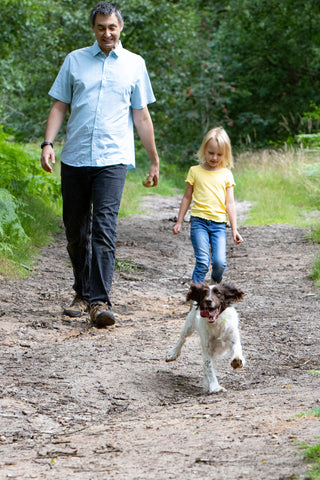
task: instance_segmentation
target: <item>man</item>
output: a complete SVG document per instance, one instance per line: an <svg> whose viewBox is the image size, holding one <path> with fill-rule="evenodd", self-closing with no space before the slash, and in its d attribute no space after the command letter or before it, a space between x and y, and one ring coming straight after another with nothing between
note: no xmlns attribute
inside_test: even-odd
<svg viewBox="0 0 320 480"><path fill-rule="evenodd" d="M151 161L147 186L157 186L159 177L159 161L154 138L153 126L147 105L155 100L144 60L139 56L123 48L119 39L123 26L123 19L120 10L111 2L101 2L91 10L90 21L96 40L93 46L74 51L67 56L49 93L55 99L49 115L42 149L41 162L43 169L50 173L55 162L53 143L67 113L70 109L66 142L61 154L61 177L63 205L63 219L66 231L67 247L73 266L75 296L71 305L63 311L74 318L90 310L91 323L99 329L115 323L109 296L114 270L117 218L127 169L134 168L134 142L133 123Z"/></svg>

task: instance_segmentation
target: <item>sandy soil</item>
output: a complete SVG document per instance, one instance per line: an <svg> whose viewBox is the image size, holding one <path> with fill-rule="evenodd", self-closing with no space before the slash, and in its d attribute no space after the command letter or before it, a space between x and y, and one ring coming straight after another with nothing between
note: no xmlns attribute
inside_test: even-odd
<svg viewBox="0 0 320 480"><path fill-rule="evenodd" d="M115 327L99 330L91 327L88 318L70 319L62 315L62 308L72 300L72 274L62 234L44 251L31 277L20 281L0 281L0 366L0 479L159 480L224 480L229 479L270 480L307 479L308 467L299 448L301 442L314 442L320 431L318 418L305 414L320 404L320 375L313 371L319 370L319 290L307 276L318 247L307 240L307 230L285 225L270 225L262 227L240 226L245 242L234 248L228 231L228 266L225 278L242 287L247 295L238 305L243 348L247 363L241 371L233 372L227 358L218 363L218 379L228 392L207 396L203 389L201 354L197 335L190 337L177 362L165 363L166 352L176 340L189 308L184 300L194 263L188 222L179 237L171 235L172 219L177 214L180 198L146 197L144 214L119 221L117 256L120 268L115 274L112 296L117 323ZM248 204L238 204L239 219L244 219Z"/></svg>

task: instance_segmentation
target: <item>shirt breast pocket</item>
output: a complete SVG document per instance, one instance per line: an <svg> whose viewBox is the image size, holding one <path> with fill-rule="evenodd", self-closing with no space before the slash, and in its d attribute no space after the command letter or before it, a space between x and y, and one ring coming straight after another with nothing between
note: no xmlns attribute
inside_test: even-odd
<svg viewBox="0 0 320 480"><path fill-rule="evenodd" d="M111 78L113 79L108 79L106 82L106 88L110 93L111 95L120 100L129 102L132 93L133 87L130 82L129 79L123 78Z"/></svg>

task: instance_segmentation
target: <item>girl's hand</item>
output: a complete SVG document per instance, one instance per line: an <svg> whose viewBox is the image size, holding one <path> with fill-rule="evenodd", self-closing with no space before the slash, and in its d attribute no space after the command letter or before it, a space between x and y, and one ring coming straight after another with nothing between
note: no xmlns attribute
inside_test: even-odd
<svg viewBox="0 0 320 480"><path fill-rule="evenodd" d="M237 230L233 235L234 243L237 245L243 242L243 239Z"/></svg>
<svg viewBox="0 0 320 480"><path fill-rule="evenodd" d="M177 223L173 226L172 230L175 235L180 233L181 229L181 223Z"/></svg>

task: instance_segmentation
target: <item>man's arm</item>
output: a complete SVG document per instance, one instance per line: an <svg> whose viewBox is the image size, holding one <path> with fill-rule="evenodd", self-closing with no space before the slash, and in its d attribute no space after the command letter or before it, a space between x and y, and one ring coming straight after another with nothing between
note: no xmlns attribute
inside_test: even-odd
<svg viewBox="0 0 320 480"><path fill-rule="evenodd" d="M134 124L137 130L138 134L149 157L151 162L148 177L147 186L157 186L159 179L159 159L156 147L154 136L154 132L152 120L149 112L148 107L141 109L132 109L133 118Z"/></svg>
<svg viewBox="0 0 320 480"><path fill-rule="evenodd" d="M55 100L49 114L45 135L45 141L53 143L57 134L61 127L69 107L69 104L62 102L58 100ZM49 161L53 164L55 163L55 156L53 148L49 145L45 145L42 150L41 161L42 168L46 171L50 173L52 172L52 168Z"/></svg>

